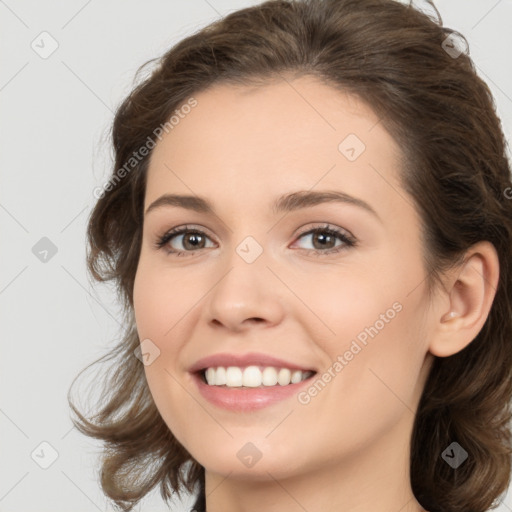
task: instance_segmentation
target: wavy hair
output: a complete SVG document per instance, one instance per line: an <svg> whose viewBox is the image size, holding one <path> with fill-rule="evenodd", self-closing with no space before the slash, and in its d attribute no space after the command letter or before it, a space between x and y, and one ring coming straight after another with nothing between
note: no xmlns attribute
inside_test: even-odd
<svg viewBox="0 0 512 512"><path fill-rule="evenodd" d="M411 440L410 474L412 490L419 503L430 512L482 512L494 506L508 487L511 473L512 319L512 189L510 164L506 155L506 143L492 94L484 81L478 77L468 51L450 52L455 40L468 44L459 32L442 26L441 16L430 0L438 18L394 0L270 0L255 6L235 11L178 42L159 58L145 63L155 65L117 108L111 131L116 160L109 185L103 189L88 221L87 267L94 280L114 282L126 318L125 327L116 346L93 364L110 362L95 385L103 392L93 415L84 415L71 399L74 380L68 398L77 430L102 441L101 484L104 493L123 511L128 511L157 485L165 501L184 489L198 492L196 510L205 510L204 470L175 438L159 414L148 388L142 363L133 355L139 344L133 313L133 288L141 244L146 173L151 151L126 170L126 164L191 96L216 84L263 85L273 78L310 75L335 88L356 95L369 105L402 149L401 184L414 200L421 219L423 254L429 290L439 283L444 271L459 263L472 245L481 240L491 241L498 253L501 274L493 303L483 328L466 348L448 358L435 357L417 410ZM455 440L469 453L469 458L455 470L441 458L442 452Z"/></svg>

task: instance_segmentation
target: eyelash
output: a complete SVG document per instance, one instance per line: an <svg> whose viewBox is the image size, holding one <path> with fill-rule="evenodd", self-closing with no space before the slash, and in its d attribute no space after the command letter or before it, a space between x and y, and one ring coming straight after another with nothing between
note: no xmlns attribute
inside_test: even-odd
<svg viewBox="0 0 512 512"><path fill-rule="evenodd" d="M344 243L340 246L323 251L314 249L298 249L312 252L316 255L323 256L337 253L343 250L357 245L355 238L345 232L338 229L328 224L324 224L299 234L297 238L299 239L303 236L318 233L325 233L337 237ZM170 240L176 236L186 233L193 233L210 238L202 230L187 226L172 229L158 238L155 244L157 249L163 249ZM189 251L180 251L167 248L167 252L176 256L187 256L194 253L200 249Z"/></svg>

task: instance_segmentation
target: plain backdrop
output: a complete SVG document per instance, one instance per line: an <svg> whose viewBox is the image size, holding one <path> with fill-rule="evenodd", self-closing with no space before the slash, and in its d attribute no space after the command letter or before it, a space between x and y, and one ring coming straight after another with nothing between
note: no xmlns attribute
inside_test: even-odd
<svg viewBox="0 0 512 512"><path fill-rule="evenodd" d="M236 9L260 3L246 0L196 0L166 1L104 0L34 1L0 0L0 34L2 49L0 72L1 138L0 224L2 237L0 288L0 306L2 325L0 372L0 512L84 512L114 510L101 493L98 480L98 457L100 445L76 432L70 421L66 395L72 378L87 364L102 355L118 336L120 316L114 293L107 287L92 286L85 268L85 223L94 203L93 188L104 183L110 170L112 153L107 139L115 108L132 87L135 70L144 62L162 54L167 48L199 28ZM469 40L471 53L480 76L490 85L508 141L512 133L512 74L510 53L512 49L512 0L437 0L445 25L460 30ZM169 510L156 491L136 509L157 512ZM190 510L192 498L177 504L175 510ZM505 498L498 511L512 510L512 499Z"/></svg>

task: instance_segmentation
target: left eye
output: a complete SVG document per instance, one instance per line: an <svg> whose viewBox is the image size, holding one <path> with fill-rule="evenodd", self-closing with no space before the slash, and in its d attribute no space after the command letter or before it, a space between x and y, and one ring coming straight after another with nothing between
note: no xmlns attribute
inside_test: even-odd
<svg viewBox="0 0 512 512"><path fill-rule="evenodd" d="M356 244L355 243L354 239L350 236L334 228L328 227L321 227L310 230L300 235L299 239L307 237L312 237L311 239L313 246L317 246L312 249L316 253L321 252L326 253L337 252L345 247L350 247ZM332 246L332 242L336 243L336 239L341 240L340 244Z"/></svg>
<svg viewBox="0 0 512 512"><path fill-rule="evenodd" d="M184 256L197 250L205 248L206 239L211 240L210 237L200 230L186 226L187 227L173 229L160 237L156 243L157 248L166 248L170 254L174 254L178 256ZM354 246L356 242L352 236L328 225L317 227L303 233L298 236L299 240L306 237L312 237L312 242L315 247L312 249L299 248L302 250L312 251L316 254L323 255L338 252L341 250ZM181 238L181 243L183 246L184 250L178 249L172 246L173 239ZM332 242L336 243L336 238L341 242L337 245L331 246Z"/></svg>

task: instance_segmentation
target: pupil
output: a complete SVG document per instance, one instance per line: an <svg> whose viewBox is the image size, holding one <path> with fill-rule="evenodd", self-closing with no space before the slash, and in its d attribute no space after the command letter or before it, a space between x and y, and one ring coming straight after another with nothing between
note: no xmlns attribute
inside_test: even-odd
<svg viewBox="0 0 512 512"><path fill-rule="evenodd" d="M331 235L327 235L317 234L314 237L314 241L318 241L319 239L323 239L325 243L325 238L326 239L329 239L333 237ZM326 243L321 244L325 249L325 244Z"/></svg>
<svg viewBox="0 0 512 512"><path fill-rule="evenodd" d="M193 241L192 246L192 248L195 249L197 248L197 240L200 239L201 239L201 235L200 235L196 233L194 234L189 234L188 236L184 237L184 244L186 248L187 243L192 240L196 240L195 244Z"/></svg>

